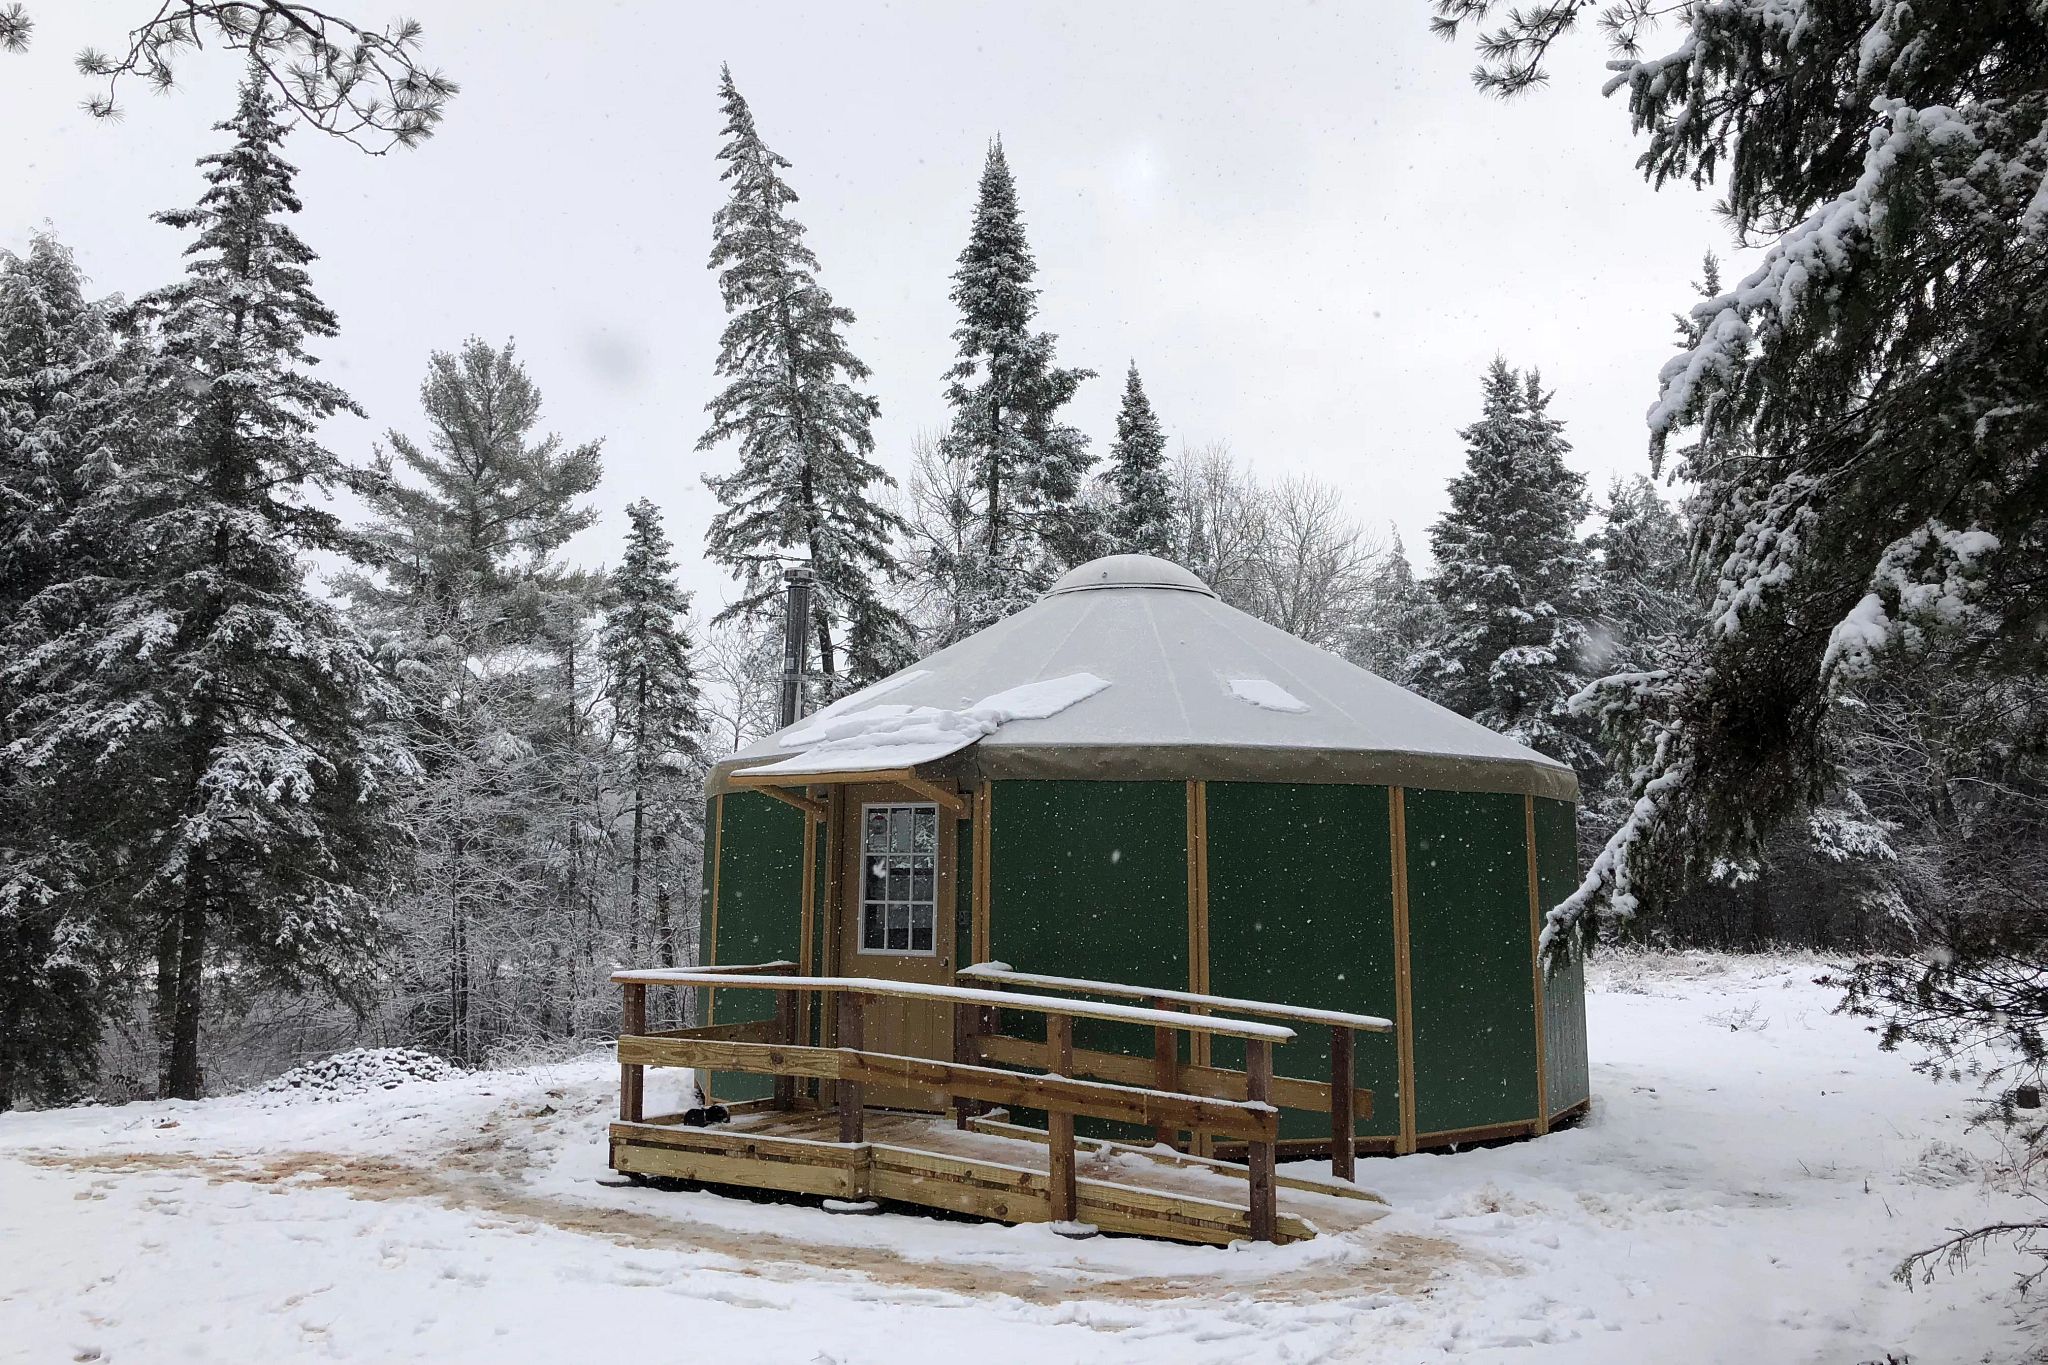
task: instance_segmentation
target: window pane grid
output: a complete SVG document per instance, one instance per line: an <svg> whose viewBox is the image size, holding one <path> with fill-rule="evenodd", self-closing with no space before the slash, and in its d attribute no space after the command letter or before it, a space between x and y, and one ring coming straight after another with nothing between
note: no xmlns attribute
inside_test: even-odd
<svg viewBox="0 0 2048 1365"><path fill-rule="evenodd" d="M938 822L936 805L886 804L863 806L861 952L934 953L935 949Z"/></svg>

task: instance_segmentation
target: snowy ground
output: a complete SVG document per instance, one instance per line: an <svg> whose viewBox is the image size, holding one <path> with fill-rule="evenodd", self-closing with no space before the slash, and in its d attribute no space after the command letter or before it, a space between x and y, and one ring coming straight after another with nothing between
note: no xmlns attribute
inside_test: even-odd
<svg viewBox="0 0 2048 1365"><path fill-rule="evenodd" d="M9 1361L584 1361L642 1355L734 1365L911 1365L915 1362L1500 1362L1811 1362L2020 1360L2048 1336L2048 1320L2011 1298L2006 1260L1908 1292L1888 1277L1898 1254L1956 1226L2031 1208L1982 1178L1996 1143L1964 1129L1968 1091L1926 1083L1831 1009L1811 962L1703 957L1630 959L1596 971L1590 1010L1597 1112L1582 1129L1488 1151L1361 1162L1361 1180L1385 1193L1397 1211L1362 1232L1283 1248L1199 1249L899 1216L837 1218L809 1208L605 1186L601 1135L617 1072L602 1057L329 1100L274 1095L0 1116L0 1358Z"/></svg>

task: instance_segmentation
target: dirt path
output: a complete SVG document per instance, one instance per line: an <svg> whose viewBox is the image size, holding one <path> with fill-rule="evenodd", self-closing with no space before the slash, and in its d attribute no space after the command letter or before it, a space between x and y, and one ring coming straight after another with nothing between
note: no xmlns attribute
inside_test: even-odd
<svg viewBox="0 0 2048 1365"><path fill-rule="evenodd" d="M298 1151L267 1158L228 1154L18 1151L18 1159L45 1168L111 1174L150 1172L193 1174L215 1183L281 1184L342 1191L353 1198L375 1200L421 1199L518 1223L535 1223L637 1249L705 1251L732 1260L731 1274L771 1280L852 1278L973 1298L1006 1297L1041 1306L1070 1302L1156 1302L1223 1293L1259 1302L1296 1303L1388 1295L1427 1297L1433 1280L1453 1263L1470 1263L1470 1255L1446 1240L1400 1233L1358 1235L1367 1255L1266 1280L1224 1282L1144 1276L1035 1275L984 1265L963 1266L909 1258L877 1246L808 1243L770 1232L740 1232L681 1213L660 1215L533 1193L525 1186L523 1154L488 1129L430 1166L321 1151Z"/></svg>

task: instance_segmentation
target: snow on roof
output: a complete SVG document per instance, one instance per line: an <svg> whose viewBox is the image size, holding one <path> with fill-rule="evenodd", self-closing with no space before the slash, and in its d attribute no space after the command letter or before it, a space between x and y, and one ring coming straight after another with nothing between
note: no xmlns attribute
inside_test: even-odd
<svg viewBox="0 0 2048 1365"><path fill-rule="evenodd" d="M1577 792L1572 769L1223 603L1187 569L1148 556L1119 554L1076 567L1034 605L721 762L719 773L818 772L822 746L837 743L833 771L866 771L911 766L966 749L989 777L1208 777L1213 779L1330 781L1522 792L1570 798ZM1056 708L1015 705L1017 689L1085 677L1096 684ZM992 707L1008 719L975 718Z"/></svg>
<svg viewBox="0 0 2048 1365"><path fill-rule="evenodd" d="M1309 707L1278 684L1263 678L1240 678L1228 680L1228 686L1233 696L1254 706L1281 713L1302 714L1309 711Z"/></svg>
<svg viewBox="0 0 2048 1365"><path fill-rule="evenodd" d="M791 758L743 770L750 775L785 773L860 772L910 768L951 754L993 734L1010 721L1048 719L1109 686L1106 680L1085 672L1014 686L959 711L929 706L882 704L848 709L849 698L783 732L783 743L805 746ZM855 697L897 690L890 685L909 675L894 675Z"/></svg>

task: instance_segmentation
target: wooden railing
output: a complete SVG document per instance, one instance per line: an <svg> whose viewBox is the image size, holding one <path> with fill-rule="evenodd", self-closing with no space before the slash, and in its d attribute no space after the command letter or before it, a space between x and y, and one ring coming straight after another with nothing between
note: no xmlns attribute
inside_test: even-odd
<svg viewBox="0 0 2048 1365"><path fill-rule="evenodd" d="M1391 1032L1393 1023L1382 1017L1238 998L1016 971L1000 963L983 963L961 970L955 979L1016 987L1143 1000L1156 1011L1176 1006L1190 1010L1254 1015L1306 1026L1327 1026L1330 1030L1330 1078L1327 1084L1284 1076L1272 1078L1273 1101L1285 1108L1327 1112L1330 1116L1332 1174L1348 1182L1355 1178L1356 1122L1371 1115L1371 1093L1354 1085L1354 1039L1356 1032ZM1082 1073L1108 1080L1133 1081L1226 1097L1234 1095L1240 1072L1180 1064L1176 1039L1168 1030L1155 1031L1151 1059L1091 1051L1068 1061ZM1043 1054L1026 1041L991 1034L974 1048L978 1060L1039 1065ZM1157 1129L1154 1139L1171 1144L1173 1133Z"/></svg>
<svg viewBox="0 0 2048 1365"><path fill-rule="evenodd" d="M830 1083L841 1143L863 1142L865 1086L884 1084L945 1094L964 1120L974 1105L1002 1105L1044 1110L1048 1115L1050 1216L1055 1223L1074 1223L1078 1208L1074 1119L1083 1116L1173 1131L1210 1132L1244 1141L1247 1151L1249 1227L1255 1240L1276 1241L1275 1161L1278 1126L1271 1048L1297 1036L1284 1025L1135 1006L1064 999L1007 991L850 977L800 976L788 965L615 972L625 997L618 1057L621 1067L621 1121L641 1122L645 1067L658 1066L734 1071L774 1077L776 1107L791 1108L799 1078ZM1151 1026L1177 1058L1177 1032L1237 1038L1246 1048L1242 1098L1193 1093L1182 1087L1080 1079L1071 1033L1076 1017ZM650 1035L645 1030L648 987L770 990L778 1003L767 1039L761 1023L709 1027ZM864 1047L864 1002L878 997L950 1004L955 1015L956 1059L952 1062L867 1051ZM1045 1075L1023 1074L961 1056L998 1009L1039 1013L1046 1017ZM797 995L812 991L835 999L837 1047L808 1046L797 1039Z"/></svg>

